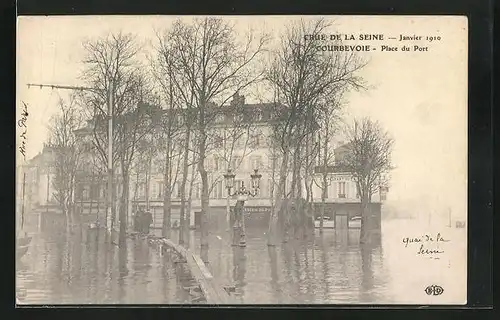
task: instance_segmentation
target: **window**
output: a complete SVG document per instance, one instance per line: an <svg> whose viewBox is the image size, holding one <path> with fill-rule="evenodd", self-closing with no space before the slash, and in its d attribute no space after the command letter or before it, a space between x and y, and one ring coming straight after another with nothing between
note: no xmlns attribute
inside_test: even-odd
<svg viewBox="0 0 500 320"><path fill-rule="evenodd" d="M235 156L232 158L231 165L232 170L234 170L238 169L241 163L241 157L237 156Z"/></svg>
<svg viewBox="0 0 500 320"><path fill-rule="evenodd" d="M251 169L262 169L263 166L262 161L262 156L252 156L251 159Z"/></svg>
<svg viewBox="0 0 500 320"><path fill-rule="evenodd" d="M157 192L158 192L157 196L158 194L157 198L160 199L162 198L162 194L163 184L162 182L157 182Z"/></svg>
<svg viewBox="0 0 500 320"><path fill-rule="evenodd" d="M222 148L223 146L223 139L220 135L216 134L216 136L215 134L213 139L214 147L216 148Z"/></svg>
<svg viewBox="0 0 500 320"><path fill-rule="evenodd" d="M178 125L183 125L183 115L179 115L181 114L177 115L176 120Z"/></svg>
<svg viewBox="0 0 500 320"><path fill-rule="evenodd" d="M216 199L221 198L223 198L223 194L222 181L217 181L212 191L212 197Z"/></svg>
<svg viewBox="0 0 500 320"><path fill-rule="evenodd" d="M253 148L257 148L263 145L263 136L261 132L257 132L253 134L252 133L251 145Z"/></svg>
<svg viewBox="0 0 500 320"><path fill-rule="evenodd" d="M219 171L220 170L225 171L226 169L226 163L225 159L224 159L220 157L218 159L219 164L218 162Z"/></svg>
<svg viewBox="0 0 500 320"><path fill-rule="evenodd" d="M234 138L236 138L235 145L235 147L240 148L241 148L245 147L247 142L247 138L245 134L241 134Z"/></svg>
<svg viewBox="0 0 500 320"><path fill-rule="evenodd" d="M380 200L383 201L387 200L387 196L388 188L386 187L380 187L379 190L380 196Z"/></svg>
<svg viewBox="0 0 500 320"><path fill-rule="evenodd" d="M346 187L345 189L346 183L344 182L339 182L338 185L338 197L341 198L346 198Z"/></svg>
<svg viewBox="0 0 500 320"><path fill-rule="evenodd" d="M260 109L256 110L256 112L255 116L256 116L255 120L257 121L261 121L263 118L263 111Z"/></svg>
<svg viewBox="0 0 500 320"><path fill-rule="evenodd" d="M196 199L200 199L200 184L198 183L197 182L194 186L194 198Z"/></svg>
<svg viewBox="0 0 500 320"><path fill-rule="evenodd" d="M221 171L225 170L224 162L225 162L223 158L222 157L214 156L214 171Z"/></svg>
<svg viewBox="0 0 500 320"><path fill-rule="evenodd" d="M83 200L88 200L89 198L89 189L86 185L84 186L83 187L82 192L83 196Z"/></svg>
<svg viewBox="0 0 500 320"><path fill-rule="evenodd" d="M234 186L235 190L240 190L243 185L244 187L244 182L241 180L235 180L234 182Z"/></svg>
<svg viewBox="0 0 500 320"><path fill-rule="evenodd" d="M181 198L181 193L182 189L180 185L178 183L177 186L177 198Z"/></svg>
<svg viewBox="0 0 500 320"><path fill-rule="evenodd" d="M234 121L237 123L243 122L244 121L244 117L243 113L239 113L234 116Z"/></svg>
<svg viewBox="0 0 500 320"><path fill-rule="evenodd" d="M225 115L222 113L218 113L216 116L216 121L217 123L221 123L225 121Z"/></svg>
<svg viewBox="0 0 500 320"><path fill-rule="evenodd" d="M100 188L100 187L101 186L93 184L95 185L91 185L91 193L90 198L94 200L99 198Z"/></svg>
<svg viewBox="0 0 500 320"><path fill-rule="evenodd" d="M76 190L76 198L79 199L83 199L83 186L82 184L78 184Z"/></svg>
<svg viewBox="0 0 500 320"><path fill-rule="evenodd" d="M153 199L157 197L157 191L158 193L157 187L157 183L153 182L152 181L151 188L151 193L150 198L154 198Z"/></svg>
<svg viewBox="0 0 500 320"><path fill-rule="evenodd" d="M140 183L138 189L138 194L139 198L143 198L145 195L145 185L144 183Z"/></svg>
<svg viewBox="0 0 500 320"><path fill-rule="evenodd" d="M256 192L255 198L256 197L258 198L261 197L262 191L261 193L261 189L256 189L255 191L252 187L252 184L251 179L248 179L246 182L245 186L247 186L247 188L250 188L252 192Z"/></svg>
<svg viewBox="0 0 500 320"><path fill-rule="evenodd" d="M356 182L356 198L360 198L360 190L358 185Z"/></svg>
<svg viewBox="0 0 500 320"><path fill-rule="evenodd" d="M213 169L213 162L211 158L205 158L205 166L207 171L212 171Z"/></svg>

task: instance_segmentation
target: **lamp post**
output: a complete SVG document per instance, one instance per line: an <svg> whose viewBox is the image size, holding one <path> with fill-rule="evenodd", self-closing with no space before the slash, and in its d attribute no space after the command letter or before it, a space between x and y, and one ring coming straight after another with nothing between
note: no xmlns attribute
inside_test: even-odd
<svg viewBox="0 0 500 320"><path fill-rule="evenodd" d="M251 179L251 189L247 190L243 182L241 184L240 188L233 191L235 179L235 175L229 168L227 173L223 175L226 182L226 186L229 197L237 196L237 201L234 210L233 238L233 246L239 245L241 248L246 246L245 232L244 213L244 204L248 197L248 196L255 197L258 193L259 188L260 190L260 180L262 175L258 173L258 169L254 169L254 173L250 175ZM239 232L239 244L236 243L238 236Z"/></svg>

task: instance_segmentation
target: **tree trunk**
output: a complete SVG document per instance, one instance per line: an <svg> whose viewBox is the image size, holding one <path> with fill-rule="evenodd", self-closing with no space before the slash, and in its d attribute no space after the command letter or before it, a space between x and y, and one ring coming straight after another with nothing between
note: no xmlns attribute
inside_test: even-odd
<svg viewBox="0 0 500 320"><path fill-rule="evenodd" d="M162 237L166 238L170 238L171 220L171 193L172 189L171 172L171 158L170 160L172 145L171 137L167 137L167 147L165 163L164 174L164 188L163 211L162 233Z"/></svg>
<svg viewBox="0 0 500 320"><path fill-rule="evenodd" d="M146 211L149 211L150 209L150 183L151 171L152 157L148 157L148 161L147 166L145 172L145 193L146 207Z"/></svg>
<svg viewBox="0 0 500 320"><path fill-rule="evenodd" d="M93 195L92 192L95 181L95 175L93 169L92 172L90 185L89 196L90 194L89 208L89 217L92 217L93 199Z"/></svg>
<svg viewBox="0 0 500 320"><path fill-rule="evenodd" d="M191 131L188 126L186 134L186 141L184 150L183 165L183 171L181 183L180 188L181 197L180 210L179 236L178 244L184 244L185 240L184 236L185 227L184 229L185 222L186 210L185 205L186 207L186 181L187 183L189 165L188 162L189 158L190 136Z"/></svg>
<svg viewBox="0 0 500 320"><path fill-rule="evenodd" d="M369 201L368 197L364 191L363 194L361 198L361 220L360 239L360 243L366 243L370 240L368 238L369 232L369 214L368 209Z"/></svg>
<svg viewBox="0 0 500 320"><path fill-rule="evenodd" d="M123 188L121 196L119 215L119 237L118 241L120 247L125 245L127 225L128 198L129 192L129 175L128 170L123 170Z"/></svg>
<svg viewBox="0 0 500 320"><path fill-rule="evenodd" d="M312 173L307 175L306 180L306 191L307 195L306 199L305 218L305 231L311 233L311 235L314 235L314 205L313 207L314 201L312 189L313 187L313 180L312 178L314 173Z"/></svg>
<svg viewBox="0 0 500 320"><path fill-rule="evenodd" d="M132 209L134 213L133 225L133 229L134 231L138 231L136 223L137 220L136 217L138 210L137 200L139 183L139 171L137 168L136 173L136 175L134 189L133 202L134 204Z"/></svg>
<svg viewBox="0 0 500 320"><path fill-rule="evenodd" d="M194 166L191 172L191 178L190 182L188 198L187 203L187 208L186 213L187 211L187 215L185 218L184 227L183 225L183 230L185 237L185 245L189 245L189 237L187 236L189 233L190 222L192 203L192 195L195 178L196 170L194 170Z"/></svg>
<svg viewBox="0 0 500 320"><path fill-rule="evenodd" d="M280 169L279 183L277 192L275 194L274 208L271 210L271 214L269 222L268 239L268 246L276 246L277 242L278 213L282 208L281 204L284 197L285 189L285 185L287 176L288 152L284 152Z"/></svg>
<svg viewBox="0 0 500 320"><path fill-rule="evenodd" d="M294 235L296 228L297 221L298 189L298 161L300 149L297 146L294 151L293 159L292 168L291 195L291 199L294 199L296 201L288 202L285 212L284 210L285 218L284 233L283 242L288 242L289 240L290 234Z"/></svg>
<svg viewBox="0 0 500 320"><path fill-rule="evenodd" d="M201 246L208 246L208 214L209 206L208 183L208 176L206 170L202 164L202 169L200 169L200 174L202 183L201 206L202 207L201 212Z"/></svg>
<svg viewBox="0 0 500 320"><path fill-rule="evenodd" d="M201 202L201 224L200 228L201 234L201 247L208 247L208 221L209 199L209 195L208 176L207 172L205 168L206 146L206 142L207 136L204 130L204 122L202 121L200 133L199 155L198 168L200 175L202 183ZM203 121L205 116L201 115Z"/></svg>
<svg viewBox="0 0 500 320"><path fill-rule="evenodd" d="M304 205L302 195L302 179L300 173L300 164L297 169L297 176L296 181L297 187L297 191L295 199L295 212L294 210L295 216L294 230L294 235L297 239L301 238L304 224L303 222L304 212Z"/></svg>

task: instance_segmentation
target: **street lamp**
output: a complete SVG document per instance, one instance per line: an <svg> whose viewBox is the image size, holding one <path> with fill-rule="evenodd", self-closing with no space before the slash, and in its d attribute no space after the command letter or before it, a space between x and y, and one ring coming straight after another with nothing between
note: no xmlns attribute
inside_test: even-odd
<svg viewBox="0 0 500 320"><path fill-rule="evenodd" d="M234 188L235 175L230 168L224 176L226 183L226 187L228 191L228 195L231 197L238 195L239 196L250 196L255 197L258 193L259 188L260 190L260 180L262 175L258 173L258 169L254 169L254 173L250 175L251 179L251 190L247 190L243 182L242 183L239 189L235 190L232 194L231 190Z"/></svg>
<svg viewBox="0 0 500 320"><path fill-rule="evenodd" d="M233 191L231 190L234 188L235 176L230 167L225 175L224 173L224 178L226 182L226 186L229 198L230 197L238 196L237 202L234 209L233 239L233 245L236 245L237 235L239 231L239 247L246 247L245 233L244 214L243 216L244 203L248 196L255 197L258 193L259 188L260 190L260 180L262 175L258 173L258 169L254 169L254 173L250 175L251 179L251 190L247 190L243 182L241 184L240 188Z"/></svg>

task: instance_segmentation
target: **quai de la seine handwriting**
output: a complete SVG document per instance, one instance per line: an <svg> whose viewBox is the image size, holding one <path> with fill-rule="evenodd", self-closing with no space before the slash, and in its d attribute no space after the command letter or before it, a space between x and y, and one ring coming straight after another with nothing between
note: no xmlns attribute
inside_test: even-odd
<svg viewBox="0 0 500 320"><path fill-rule="evenodd" d="M22 105L23 103L23 109L21 113L21 117L18 121L17 123L20 128L24 128L20 135L20 143L19 150L21 154L22 154L25 159L26 155L26 150L27 134L27 130L28 110L28 106L23 100Z"/></svg>
<svg viewBox="0 0 500 320"><path fill-rule="evenodd" d="M449 240L444 238L440 233L436 233L438 234L434 236L429 234L425 234L419 237L403 237L402 241L406 248L412 244L416 244L420 246L417 252L418 255L427 255L440 254L445 252L439 248L431 249L427 246L434 245L439 245L439 243L449 242Z"/></svg>

